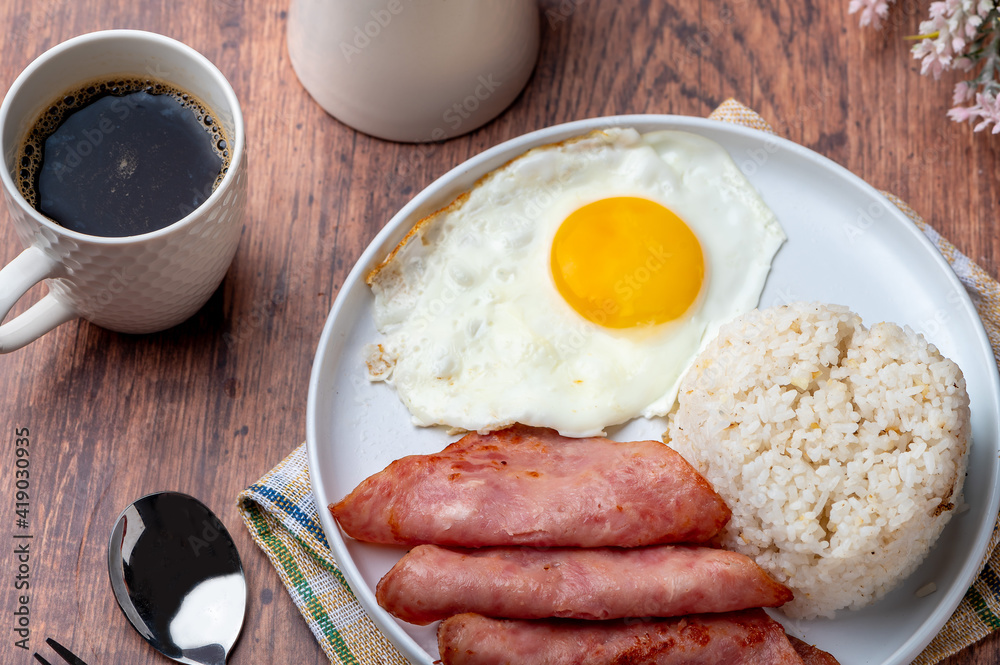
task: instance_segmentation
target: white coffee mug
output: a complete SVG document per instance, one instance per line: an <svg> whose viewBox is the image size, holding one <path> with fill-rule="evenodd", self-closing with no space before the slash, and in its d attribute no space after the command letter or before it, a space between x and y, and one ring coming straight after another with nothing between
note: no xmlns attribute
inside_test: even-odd
<svg viewBox="0 0 1000 665"><path fill-rule="evenodd" d="M469 132L494 118L516 98L529 78L537 60L540 37L539 6L534 0L290 0L287 27L288 48L293 68L305 88L326 111L349 126L376 137L403 142L437 141Z"/></svg>
<svg viewBox="0 0 1000 665"><path fill-rule="evenodd" d="M31 286L44 279L49 292L22 314L0 326L0 352L9 352L24 346L64 322L80 317L107 329L128 333L149 333L169 328L189 318L205 303L221 282L234 256L241 232L246 198L246 162L243 118L235 92L220 71L200 53L178 41L153 33L130 30L110 30L83 35L53 47L30 64L12 84L0 108L0 152L5 160L0 179L13 226L25 250L0 271L0 321ZM65 228L34 209L21 193L14 179L20 143L40 114L62 94L94 79L120 75L147 77L169 83L198 97L213 111L229 139L230 163L226 174L209 198L191 213L161 229L136 236L108 237L88 235Z"/></svg>

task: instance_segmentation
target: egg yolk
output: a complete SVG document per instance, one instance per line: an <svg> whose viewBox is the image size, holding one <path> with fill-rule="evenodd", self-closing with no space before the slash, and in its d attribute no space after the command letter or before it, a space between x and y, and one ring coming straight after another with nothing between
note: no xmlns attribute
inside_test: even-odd
<svg viewBox="0 0 1000 665"><path fill-rule="evenodd" d="M697 299L704 281L704 259L700 243L690 228L674 212L655 202L638 197L615 197L595 201L576 210L563 221L554 238L551 251L551 269L557 289L570 306L589 321L610 328L617 329L664 323L681 317Z"/></svg>

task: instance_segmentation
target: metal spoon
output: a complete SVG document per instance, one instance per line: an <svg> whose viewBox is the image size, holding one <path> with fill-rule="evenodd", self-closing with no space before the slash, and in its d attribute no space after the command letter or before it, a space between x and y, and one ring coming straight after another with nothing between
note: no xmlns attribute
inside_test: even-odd
<svg viewBox="0 0 1000 665"><path fill-rule="evenodd" d="M135 628L154 648L175 661L192 665L225 665L227 658L241 631L245 613L247 596L246 584L239 554L229 533L215 515L201 502L187 495L175 492L159 492L139 498L121 513L110 537L108 553L109 576L116 599L124 614Z"/></svg>

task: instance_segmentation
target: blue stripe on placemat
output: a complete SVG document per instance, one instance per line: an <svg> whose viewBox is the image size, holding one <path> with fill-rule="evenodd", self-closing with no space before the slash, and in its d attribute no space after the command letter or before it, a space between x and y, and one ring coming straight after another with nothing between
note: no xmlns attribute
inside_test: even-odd
<svg viewBox="0 0 1000 665"><path fill-rule="evenodd" d="M300 509L297 504L273 488L265 485L255 484L246 489L247 491L255 493L271 502L303 527L325 547L330 548L320 524Z"/></svg>

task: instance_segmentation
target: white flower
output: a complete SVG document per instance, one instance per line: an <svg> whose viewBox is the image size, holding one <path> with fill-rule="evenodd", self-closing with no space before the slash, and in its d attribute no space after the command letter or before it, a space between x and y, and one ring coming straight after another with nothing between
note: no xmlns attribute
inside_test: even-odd
<svg viewBox="0 0 1000 665"><path fill-rule="evenodd" d="M922 75L932 74L937 80L943 71L949 69L952 59L947 44L938 39L925 38L916 44L912 50L915 59L922 59L921 70Z"/></svg>
<svg viewBox="0 0 1000 665"><path fill-rule="evenodd" d="M1000 133L1000 99L987 93L980 93L976 95L976 105L969 110L974 110L982 120L975 126L974 131L977 132L987 128L992 122L993 126L992 133L995 134Z"/></svg>
<svg viewBox="0 0 1000 665"><path fill-rule="evenodd" d="M848 9L849 14L853 14L861 11L861 16L859 22L861 26L870 26L874 28L879 28L883 19L887 18L889 6L889 4L895 0L851 0Z"/></svg>
<svg viewBox="0 0 1000 665"><path fill-rule="evenodd" d="M993 7L993 3L985 0L940 0L930 4L930 19L920 23L919 32L924 38L912 48L914 58L922 60L921 74L933 74L935 79L939 78L942 72L951 68L967 70L973 66L972 61L963 56L968 43L977 37L984 18Z"/></svg>
<svg viewBox="0 0 1000 665"><path fill-rule="evenodd" d="M964 103L972 99L975 95L975 88L969 85L968 81L963 81L956 84L953 96L953 102L956 106Z"/></svg>
<svg viewBox="0 0 1000 665"><path fill-rule="evenodd" d="M938 79L945 70L979 70L970 80L956 84L953 93L953 107L947 113L948 117L957 122L975 122L974 131L979 132L992 127L992 134L1000 134L1000 0L935 0L929 4L928 19L920 23L916 41L911 50L914 58L921 61L921 73ZM878 27L888 14L889 6L896 0L850 0L849 13L861 12L860 24Z"/></svg>

